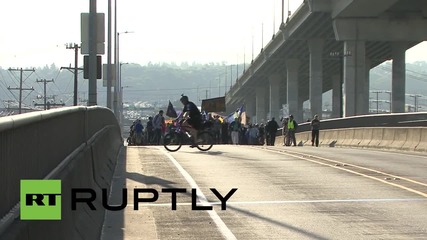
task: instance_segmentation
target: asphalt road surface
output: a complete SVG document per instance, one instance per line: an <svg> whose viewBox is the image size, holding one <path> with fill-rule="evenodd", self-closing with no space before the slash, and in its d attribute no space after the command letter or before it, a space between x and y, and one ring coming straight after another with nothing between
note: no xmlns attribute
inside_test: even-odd
<svg viewBox="0 0 427 240"><path fill-rule="evenodd" d="M123 211L107 211L103 230L102 239L306 239L427 239L427 155L353 149L319 147L266 147L215 145L210 151L204 152L184 146L178 152L169 153L162 147L127 147L116 169L110 203L120 205L123 187L127 187L128 205ZM134 203L134 188L139 189L155 189L148 193L137 193L137 197L151 202ZM183 191L176 194L176 204L170 191ZM194 210L194 208L209 208L213 210ZM153 199L155 190L158 194L158 199ZM237 189L233 194L232 189Z"/></svg>

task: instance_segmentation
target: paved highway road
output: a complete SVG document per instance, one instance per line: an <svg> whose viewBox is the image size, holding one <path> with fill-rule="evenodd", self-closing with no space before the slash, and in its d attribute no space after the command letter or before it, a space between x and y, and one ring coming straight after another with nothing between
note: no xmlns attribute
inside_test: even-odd
<svg viewBox="0 0 427 240"><path fill-rule="evenodd" d="M288 239L427 239L427 155L420 155L355 149L299 147L262 147L218 145L208 152L201 152L186 146L176 153L168 153L161 147L128 147L123 154L123 158L117 166L110 204L121 204L121 189L126 186L128 190L128 205L124 211L108 212L104 225L103 239ZM135 211L133 202L134 188L152 188L159 192L159 199L155 202L138 204L139 209ZM213 204L213 211L192 210L192 188L197 190L197 207ZM238 189L226 202L226 210L222 210L221 202L210 188L215 188L223 197L234 188ZM187 193L176 193L176 210L172 210L172 193L162 192L162 189L185 188ZM140 198L153 198L153 193L138 193Z"/></svg>

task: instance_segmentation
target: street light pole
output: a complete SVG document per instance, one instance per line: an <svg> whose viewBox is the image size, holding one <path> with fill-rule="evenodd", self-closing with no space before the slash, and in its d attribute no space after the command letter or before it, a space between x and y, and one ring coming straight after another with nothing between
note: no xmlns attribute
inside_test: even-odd
<svg viewBox="0 0 427 240"><path fill-rule="evenodd" d="M117 32L115 35L115 61L116 75L114 83L114 87L113 104L113 110L116 117L117 119L118 117L118 96L120 87L119 84L120 65L119 62L119 34L121 34Z"/></svg>
<svg viewBox="0 0 427 240"><path fill-rule="evenodd" d="M284 0L282 0L282 16L281 23L281 27L283 27L284 23Z"/></svg>
<svg viewBox="0 0 427 240"><path fill-rule="evenodd" d="M120 111L119 103L121 92L121 83L120 74L121 69L120 62L120 55L119 51L120 47L120 35L121 33L125 34L134 32L126 31L124 32L117 32L115 38L116 36L115 56L116 77L116 79L114 87L114 94L113 99L114 97L113 104L114 112L115 114L117 119L120 119L120 114L119 109Z"/></svg>
<svg viewBox="0 0 427 240"><path fill-rule="evenodd" d="M112 34L112 29L111 25L112 17L111 19L112 11L112 4L111 0L108 0L108 38L107 61L107 77L106 75L107 83L107 108L112 109L112 103L111 99L112 99L111 95L112 81L112 71L111 60L112 46L111 47L112 38L111 40Z"/></svg>
<svg viewBox="0 0 427 240"><path fill-rule="evenodd" d="M123 120L123 115L124 117L123 110L123 95L122 78L122 65L130 64L128 63L120 63L120 78L119 76L120 82L119 80L120 84L120 97L119 101L120 107L120 121L119 121L122 126Z"/></svg>

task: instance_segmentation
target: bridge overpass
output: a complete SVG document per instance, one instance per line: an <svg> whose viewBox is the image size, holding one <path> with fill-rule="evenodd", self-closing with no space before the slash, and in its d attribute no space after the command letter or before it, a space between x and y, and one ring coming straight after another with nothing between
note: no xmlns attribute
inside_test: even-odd
<svg viewBox="0 0 427 240"><path fill-rule="evenodd" d="M422 0L407 1L403 0L306 0L286 23L282 23L280 29L226 94L226 104L228 109L236 109L245 103L247 113L256 122L264 122L271 117L278 119L283 104L287 104L289 112L299 121L303 120L302 104L308 100L312 115L322 113L322 94L330 90L333 94L333 117L369 114L369 70L387 60L393 60L392 81L392 113L404 112L405 106L405 51L419 43L427 39L427 2Z"/></svg>
<svg viewBox="0 0 427 240"><path fill-rule="evenodd" d="M162 147L123 147L123 141L117 120L110 110L102 107L70 107L0 118L0 211L0 239L11 240L52 239L163 239L174 235L177 239L202 238L236 239L259 239L263 236L296 238L311 236L324 236L327 240L338 236L335 231L329 231L331 225L349 227L339 218L326 223L322 219L338 214L356 221L351 211L371 221L369 231L360 226L341 233L350 238L363 238L364 234L379 234L385 238L412 235L424 238L426 233L422 232L426 208L425 154L427 150L427 131L425 126L426 113L358 116L324 121L325 135L321 132L322 145L334 141L340 146L362 147L389 148L417 151L419 154L405 153L366 152L351 149L335 150L323 147L319 148L303 147L290 151L282 146L270 147L257 147L218 145L210 152L201 153L187 147L172 155L166 153ZM59 192L44 192L40 194L60 194L62 207L61 220L21 220L23 208L29 205L22 191L22 180L56 180L62 180ZM178 196L178 211L170 210L170 198L164 196L163 188L198 188L198 198L211 187L218 187L223 195L230 186L239 188L239 193L229 201L228 211L191 211L190 192ZM134 188L144 189L149 188L163 194L158 205L143 203L138 211L134 210L139 193L132 193ZM386 223L398 215L400 220L391 226L372 219L370 213L384 211L389 214L382 215ZM337 184L321 180L325 173L335 181L347 182L344 188L336 188ZM210 193L195 204L217 204ZM391 177L405 181L396 183L387 183L382 179ZM301 218L317 226L308 228L300 225ZM309 141L309 135L303 132L298 137L303 141ZM356 204L361 201L368 204L363 211ZM257 207L242 211L240 204ZM406 210L408 200L417 204ZM129 207L123 207L123 199L128 199ZM322 204L330 202L330 208L323 209ZM296 204L295 208L287 209L286 204ZM35 184L29 191L40 191ZM381 203L381 207L376 206L368 207L377 202ZM283 192L282 186L293 190ZM343 128L343 131L335 130L333 126ZM290 209L298 215L288 215ZM284 175L305 176L295 178ZM414 223L408 229L408 221ZM250 229L244 229L247 224L251 225ZM312 208L322 212L312 212ZM358 196L357 191L365 193ZM360 189L355 192L348 189ZM344 165L337 167L337 162ZM318 226L317 221L324 222ZM304 204L315 204L308 207Z"/></svg>
<svg viewBox="0 0 427 240"><path fill-rule="evenodd" d="M113 239L124 239L126 235L125 223L134 227L133 237L166 237L178 232L183 240L196 236L203 238L213 237L231 239L235 236L246 239L268 235L272 238L282 236L329 239L334 237L334 231L340 231L341 236L361 238L375 234L384 238L402 238L406 236L425 238L426 197L425 156L427 133L424 129L389 131L377 124L377 130L368 129L369 143L378 142L377 146L400 141L402 147L423 149L421 155L405 155L394 153L363 153L364 159L359 159L361 152L346 149L333 156L329 148L323 148L323 153L307 148L301 148L283 158L283 148L271 149L242 147L242 153L236 151L234 146L218 146L217 150L203 155L192 150L174 154L206 191L214 181L220 188L228 188L231 183L246 193L231 204L231 211L209 218L211 213L194 216L187 211L176 212L159 210L162 204L137 213L124 211L114 215L104 230ZM159 190L163 187L195 187L194 183L186 184L170 159L157 148L130 148L131 155L124 155L123 141L117 120L110 110L99 107L73 107L0 118L0 217L0 239L99 239L106 219L105 202L111 192L112 181L118 181L117 187L153 186ZM393 112L401 112L404 105L404 51L425 39L427 10L425 1L383 0L313 0L304 2L299 9L263 50L226 96L227 106L236 107L245 102L248 114L261 121L269 115L278 117L281 103L287 103L291 114L302 120L302 102L309 99L313 115L321 111L321 94L332 88L334 93L334 115L338 116L341 103L340 86L343 80L344 119L324 124L343 128L372 126L374 116L358 121L350 116L368 113L368 70L386 60L393 59ZM60 179L62 183L62 201L63 209L61 221L20 221L21 200L20 195L20 183L21 179ZM88 205L72 211L71 197L73 188L93 189L98 197L93 202L94 211ZM330 133L328 139L345 137L339 141L354 147L352 138L357 138L359 144L363 141L364 131L353 129L343 133ZM409 123L408 129L424 119L424 115L396 115L396 124ZM262 206L256 209L242 209L239 205L297 203L303 208L271 207ZM378 201L382 206L347 207L340 204L349 202L373 205ZM352 162L349 170L341 160L338 167L336 158L345 159ZM405 183L385 183L392 175L395 181L405 179ZM386 216L386 225L381 225L379 216ZM325 171L333 181L332 185L324 176ZM407 208L408 201L416 204L414 208ZM297 198L302 196L310 197L311 201ZM339 52L338 56L330 56L329 52ZM392 120L387 116L382 121L386 123ZM150 230L148 236L139 229ZM118 170L124 170L121 175L114 175ZM120 202L114 202L112 207L119 207ZM282 201L291 197L297 200ZM335 205L324 206L328 201ZM338 188L336 182L345 184ZM133 169L124 169L125 164ZM380 173L377 169L388 169ZM381 137L374 138L381 131ZM190 206L185 201L182 206ZM330 226L340 226L331 230ZM113 196L120 196L120 191Z"/></svg>

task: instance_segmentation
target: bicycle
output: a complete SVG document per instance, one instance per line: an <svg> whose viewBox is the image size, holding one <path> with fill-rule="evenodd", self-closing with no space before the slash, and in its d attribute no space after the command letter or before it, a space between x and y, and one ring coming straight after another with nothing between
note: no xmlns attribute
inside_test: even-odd
<svg viewBox="0 0 427 240"><path fill-rule="evenodd" d="M211 149L214 143L214 139L211 133L206 130L202 130L198 132L198 138L196 142L194 142L192 136L182 126L183 119L176 122L176 126L170 130L170 132L165 135L163 144L166 149L171 152L175 152L179 150L184 143L186 143L185 140L189 141L195 145L199 150L203 151L207 151Z"/></svg>

